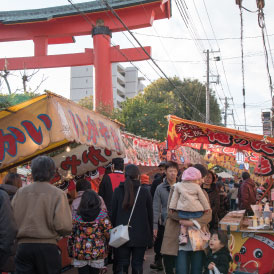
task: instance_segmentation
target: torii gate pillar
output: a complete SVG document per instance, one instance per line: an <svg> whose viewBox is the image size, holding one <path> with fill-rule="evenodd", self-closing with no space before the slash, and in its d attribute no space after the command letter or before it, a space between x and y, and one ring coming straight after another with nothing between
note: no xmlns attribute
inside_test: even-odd
<svg viewBox="0 0 274 274"><path fill-rule="evenodd" d="M95 76L95 81L94 102L94 106L95 110L98 110L104 106L111 110L113 109L113 100L112 77L111 54L111 50L110 41L112 34L108 26L97 26L92 29L93 45Z"/></svg>

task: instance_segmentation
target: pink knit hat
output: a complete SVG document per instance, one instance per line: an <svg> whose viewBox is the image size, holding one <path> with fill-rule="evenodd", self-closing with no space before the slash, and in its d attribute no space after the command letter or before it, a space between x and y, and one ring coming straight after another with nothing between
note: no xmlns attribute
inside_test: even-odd
<svg viewBox="0 0 274 274"><path fill-rule="evenodd" d="M201 172L197 169L193 167L190 167L186 169L183 173L182 177L182 181L192 181L197 180L202 178Z"/></svg>

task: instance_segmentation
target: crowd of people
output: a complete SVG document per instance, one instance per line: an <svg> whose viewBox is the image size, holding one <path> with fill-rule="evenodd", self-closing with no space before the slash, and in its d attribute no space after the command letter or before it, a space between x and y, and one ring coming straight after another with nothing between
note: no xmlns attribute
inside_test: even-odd
<svg viewBox="0 0 274 274"><path fill-rule="evenodd" d="M23 188L19 174L9 172L0 188L0 271L21 274L56 274L61 272L61 253L56 242L62 237L68 237L68 253L79 274L99 274L106 270L106 264L113 264L113 273L119 274L128 273L130 266L133 274L142 274L146 249L154 247L155 257L150 267L157 270L164 270L166 274L192 274L209 273L214 270L224 274L228 273L229 265L231 259L228 248L228 237L225 232L218 231L218 223L229 210L246 209L248 215L252 213L250 205L256 203L256 186L246 171L242 175L242 180L238 183L232 181L226 183L212 171L200 164L192 164L180 171L177 162L160 162L159 169L151 185L149 176L141 173L137 166L131 164L124 166L123 158L115 158L112 162L112 169L105 173L100 184L98 193L92 190L90 182L84 179L79 179L76 184L77 195L70 206L65 192L49 183L55 172L55 165L52 159L46 156L37 156L31 163L33 183ZM110 247L109 242L111 229L120 225L129 225L129 241L117 248ZM203 232L208 241L208 250L197 250L193 247L189 231L194 228Z"/></svg>

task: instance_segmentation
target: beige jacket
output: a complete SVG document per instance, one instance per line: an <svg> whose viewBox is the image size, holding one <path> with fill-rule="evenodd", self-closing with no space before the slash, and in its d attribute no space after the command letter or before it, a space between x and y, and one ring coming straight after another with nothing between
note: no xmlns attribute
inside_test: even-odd
<svg viewBox="0 0 274 274"><path fill-rule="evenodd" d="M177 212L173 212L169 210L167 219L166 221L164 235L162 244L161 249L161 254L177 256L178 254L179 247L179 243L178 239L180 232L180 226L181 228L179 221L180 219ZM203 229L206 228L207 230L208 223L211 221L212 217L212 211L210 210L206 212L205 212L202 217L194 219L199 222L199 223ZM170 197L172 197L173 192L173 188L171 188L170 193ZM208 199L207 193L204 190L204 193L207 199Z"/></svg>
<svg viewBox="0 0 274 274"><path fill-rule="evenodd" d="M12 203L15 219L18 229L17 238L19 243L51 243L56 244L60 236L65 236L70 234L72 230L72 219L69 204L65 192L46 182L37 182L19 189L13 199Z"/></svg>
<svg viewBox="0 0 274 274"><path fill-rule="evenodd" d="M180 182L175 184L174 187L174 191L170 202L169 209L173 209L178 210L190 212L205 211L210 209L210 205L203 191L199 185L195 183L188 181L183 181L185 182Z"/></svg>

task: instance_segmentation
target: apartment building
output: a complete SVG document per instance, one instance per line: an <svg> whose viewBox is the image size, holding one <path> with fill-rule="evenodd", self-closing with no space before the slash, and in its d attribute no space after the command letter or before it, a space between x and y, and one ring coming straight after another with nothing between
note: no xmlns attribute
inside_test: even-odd
<svg viewBox="0 0 274 274"><path fill-rule="evenodd" d="M121 103L127 99L125 98L133 98L139 93L143 91L145 86L142 82L145 79L142 77L138 77L138 70L134 67L124 67L118 63L112 63L112 75L113 93L114 107L117 108L121 107ZM70 90L70 100L77 102L83 98L93 95L94 85L94 71L93 66L82 66L78 67L71 67Z"/></svg>

